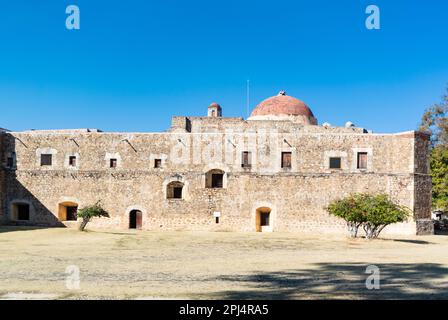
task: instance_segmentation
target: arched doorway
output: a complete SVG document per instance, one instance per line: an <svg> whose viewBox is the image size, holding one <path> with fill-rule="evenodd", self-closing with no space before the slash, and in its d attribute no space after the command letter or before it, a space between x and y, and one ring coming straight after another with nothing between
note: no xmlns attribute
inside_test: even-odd
<svg viewBox="0 0 448 320"><path fill-rule="evenodd" d="M256 210L256 215L255 219L256 227L256 232L261 232L272 231L271 210L269 207L261 207L257 209Z"/></svg>
<svg viewBox="0 0 448 320"><path fill-rule="evenodd" d="M129 214L129 229L141 229L142 227L142 212L139 210L131 210Z"/></svg>
<svg viewBox="0 0 448 320"><path fill-rule="evenodd" d="M63 203L59 203L58 210L58 217L60 221L77 221L77 218L78 204L74 202L61 202Z"/></svg>

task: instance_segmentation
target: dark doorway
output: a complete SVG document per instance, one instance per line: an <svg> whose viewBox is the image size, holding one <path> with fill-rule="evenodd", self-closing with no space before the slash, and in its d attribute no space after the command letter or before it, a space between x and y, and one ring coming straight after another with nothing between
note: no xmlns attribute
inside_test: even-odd
<svg viewBox="0 0 448 320"><path fill-rule="evenodd" d="M271 226L270 216L271 210L270 208L266 207L261 207L256 210L256 215L255 219L256 225L256 231L258 232L262 232L264 228L262 227L267 227Z"/></svg>
<svg viewBox="0 0 448 320"><path fill-rule="evenodd" d="M64 203L59 203L59 208L58 217L60 221L77 221L77 218L78 204L74 202L62 202Z"/></svg>
<svg viewBox="0 0 448 320"><path fill-rule="evenodd" d="M133 210L130 212L129 221L129 228L132 229L141 229L142 227L142 212L138 210Z"/></svg>
<svg viewBox="0 0 448 320"><path fill-rule="evenodd" d="M29 220L30 216L29 212L30 212L28 204L17 204L17 220Z"/></svg>
<svg viewBox="0 0 448 320"><path fill-rule="evenodd" d="M261 212L260 215L260 225L263 226L269 226L269 221L270 213L268 212Z"/></svg>
<svg viewBox="0 0 448 320"><path fill-rule="evenodd" d="M78 207L76 206L67 206L66 209L66 220L69 221L77 221L77 213Z"/></svg>

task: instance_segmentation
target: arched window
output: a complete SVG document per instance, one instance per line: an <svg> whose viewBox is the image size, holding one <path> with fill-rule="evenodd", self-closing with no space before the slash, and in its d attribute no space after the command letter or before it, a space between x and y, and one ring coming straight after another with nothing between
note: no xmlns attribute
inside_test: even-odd
<svg viewBox="0 0 448 320"><path fill-rule="evenodd" d="M217 169L212 169L206 173L206 188L223 188L223 184L224 176L225 172L221 170Z"/></svg>
<svg viewBox="0 0 448 320"><path fill-rule="evenodd" d="M184 185L182 182L178 181L173 181L167 185L167 199L182 199L182 192Z"/></svg>

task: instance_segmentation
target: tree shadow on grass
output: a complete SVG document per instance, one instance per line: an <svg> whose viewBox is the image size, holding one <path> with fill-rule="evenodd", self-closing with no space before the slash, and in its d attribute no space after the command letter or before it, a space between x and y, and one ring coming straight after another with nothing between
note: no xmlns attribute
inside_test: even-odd
<svg viewBox="0 0 448 320"><path fill-rule="evenodd" d="M416 264L376 264L380 271L380 290L367 290L366 285L366 280L372 273L366 273L367 264L350 263L342 264L318 263L313 268L300 270L252 274L248 275L226 276L220 277L216 280L228 282L236 282L237 285L246 287L240 290L215 292L207 297L215 299L272 299L276 300L297 299L437 299L448 299L448 270L444 265L434 263Z"/></svg>
<svg viewBox="0 0 448 320"><path fill-rule="evenodd" d="M394 239L391 241L398 242L408 243L415 244L420 244L422 245L433 244L435 243L423 240L404 239Z"/></svg>
<svg viewBox="0 0 448 320"><path fill-rule="evenodd" d="M137 232L129 231L124 231L126 230L120 231L110 231L94 230L87 229L83 232L91 233L102 234L122 235L129 236L137 236L138 234Z"/></svg>

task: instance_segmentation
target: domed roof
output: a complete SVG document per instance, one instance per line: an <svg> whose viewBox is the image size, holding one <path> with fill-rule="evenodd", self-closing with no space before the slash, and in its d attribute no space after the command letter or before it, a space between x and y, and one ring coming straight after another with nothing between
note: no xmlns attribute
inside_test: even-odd
<svg viewBox="0 0 448 320"><path fill-rule="evenodd" d="M218 103L214 102L212 102L209 106L208 108L221 108L221 107Z"/></svg>
<svg viewBox="0 0 448 320"><path fill-rule="evenodd" d="M317 121L309 107L302 101L296 98L289 96L287 96L285 91L280 91L280 93L276 96L271 97L261 102L253 111L248 120L291 120L305 124L317 124Z"/></svg>

